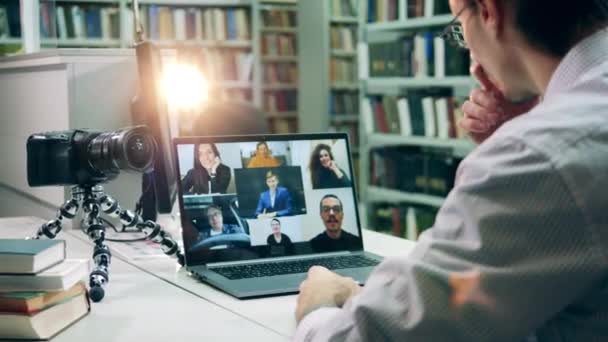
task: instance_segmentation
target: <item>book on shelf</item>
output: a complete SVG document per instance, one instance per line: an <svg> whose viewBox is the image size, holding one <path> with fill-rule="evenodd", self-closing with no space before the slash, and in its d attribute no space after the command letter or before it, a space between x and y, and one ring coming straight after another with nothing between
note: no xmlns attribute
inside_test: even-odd
<svg viewBox="0 0 608 342"><path fill-rule="evenodd" d="M201 49L201 63L203 72L205 76L210 82L233 81L247 82L252 79L252 75L254 59L252 53L244 51L235 50Z"/></svg>
<svg viewBox="0 0 608 342"><path fill-rule="evenodd" d="M427 30L418 32L410 32L395 40L370 43L368 47L369 59L369 76L374 77L428 77L443 78L449 76L464 76L469 75L470 58L468 52L445 43L443 39L437 36L437 32Z"/></svg>
<svg viewBox="0 0 608 342"><path fill-rule="evenodd" d="M7 38L11 37L11 33L10 31L8 15L7 10L5 6L0 5L0 38Z"/></svg>
<svg viewBox="0 0 608 342"><path fill-rule="evenodd" d="M298 69L296 64L292 63L275 63L271 64L266 64L263 66L264 76L264 82L272 84L280 83L295 84L298 82Z"/></svg>
<svg viewBox="0 0 608 342"><path fill-rule="evenodd" d="M261 38L261 51L263 56L297 56L296 45L297 47L295 35L287 33L264 33Z"/></svg>
<svg viewBox="0 0 608 342"><path fill-rule="evenodd" d="M88 5L59 5L43 2L40 5L40 32L42 38L58 38L63 40L70 39L117 39L120 37L119 8L113 5L108 6Z"/></svg>
<svg viewBox="0 0 608 342"><path fill-rule="evenodd" d="M56 291L65 290L69 288L79 281L87 277L89 272L89 259L65 259L64 261L43 271L36 274L0 274L0 292L23 291Z"/></svg>
<svg viewBox="0 0 608 342"><path fill-rule="evenodd" d="M343 115L357 115L359 112L359 105L358 90L332 90L329 95L329 111L330 115L338 116Z"/></svg>
<svg viewBox="0 0 608 342"><path fill-rule="evenodd" d="M329 17L356 17L358 12L358 0L330 0L329 13Z"/></svg>
<svg viewBox="0 0 608 342"><path fill-rule="evenodd" d="M367 0L367 23L394 21L399 19L404 20L423 17L430 18L434 16L446 14L450 14L450 9L447 1L441 0L406 0L402 1L396 0Z"/></svg>
<svg viewBox="0 0 608 342"><path fill-rule="evenodd" d="M466 132L458 127L457 123L462 116L459 99L450 95L449 89L436 88L421 90L412 90L398 96L382 95L369 95L363 99L362 116L364 116L365 131L369 133L376 133L395 134L405 136L416 136L445 139L458 139L466 137Z"/></svg>
<svg viewBox="0 0 608 342"><path fill-rule="evenodd" d="M437 208L405 202L395 204L381 203L377 203L371 206L368 210L369 224L374 230L387 233L391 235L408 239L413 241L417 240L420 234L433 226L437 212Z"/></svg>
<svg viewBox="0 0 608 342"><path fill-rule="evenodd" d="M264 91L264 98L263 107L265 111L269 113L286 112L292 112L297 110L297 91L293 90L280 90L276 91Z"/></svg>
<svg viewBox="0 0 608 342"><path fill-rule="evenodd" d="M65 259L66 253L65 240L53 239L0 239L0 274L34 274L46 269L59 263Z"/></svg>
<svg viewBox="0 0 608 342"><path fill-rule="evenodd" d="M332 57L330 60L330 82L333 83L341 82L346 83L355 83L358 81L357 74L357 67L356 62L349 58L337 57Z"/></svg>
<svg viewBox="0 0 608 342"><path fill-rule="evenodd" d="M209 7L170 6L152 4L140 6L140 20L150 39L155 40L182 41L187 40L210 41L247 41L251 39L250 17L248 8L238 7L219 8ZM133 14L130 10L127 20L129 27L133 27Z"/></svg>
<svg viewBox="0 0 608 342"><path fill-rule="evenodd" d="M454 184L456 171L461 159L454 157L449 153L441 150L427 150L421 147L406 146L373 149L371 153L370 172L370 185L410 193L417 193L438 196L445 196L450 191Z"/></svg>
<svg viewBox="0 0 608 342"><path fill-rule="evenodd" d="M17 38L21 37L20 9L20 0L5 0L0 3L0 38Z"/></svg>
<svg viewBox="0 0 608 342"><path fill-rule="evenodd" d="M0 294L0 339L48 340L90 312L90 303L84 283L79 282L65 291L49 293L22 293Z"/></svg>
<svg viewBox="0 0 608 342"><path fill-rule="evenodd" d="M271 27L276 28L297 28L297 13L294 11L286 9L276 9L263 9L261 12L262 25L267 28Z"/></svg>
<svg viewBox="0 0 608 342"><path fill-rule="evenodd" d="M347 52L355 52L355 48L357 44L357 40L356 27L348 26L344 26L332 26L330 29L330 48L336 50Z"/></svg>

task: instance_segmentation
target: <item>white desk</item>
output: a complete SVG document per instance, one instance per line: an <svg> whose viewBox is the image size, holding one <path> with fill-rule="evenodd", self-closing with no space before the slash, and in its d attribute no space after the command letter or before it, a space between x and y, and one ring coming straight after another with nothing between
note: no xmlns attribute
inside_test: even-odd
<svg viewBox="0 0 608 342"><path fill-rule="evenodd" d="M97 341L101 342L122 341L199 341L203 340L216 341L286 341L286 337L243 317L177 287L114 257L110 269L110 281L106 289L106 297L99 303L92 303L91 313L58 335L52 341ZM68 257L77 258L90 258L93 246L74 237L73 234L61 234L61 238L66 240L68 248ZM31 236L36 230L27 231L11 229L1 229L0 238L17 238Z"/></svg>
<svg viewBox="0 0 608 342"><path fill-rule="evenodd" d="M295 295L246 300L239 300L213 288L189 276L186 271L178 266L175 259L163 258L126 260L114 252L110 271L110 281L106 289L106 296L101 303L93 303L92 313L58 336L52 341L78 341L86 339L93 341L120 341L135 340L160 341L171 340L184 341L188 339L220 341L249 340L279 341L289 340L296 328L294 314L296 299ZM413 248L413 242L370 231L364 230L363 234L366 250L382 255L406 255ZM67 240L71 257L91 258L92 246L87 237L78 231L66 229L60 237ZM53 211L35 204L28 204L34 209L26 209L23 205L29 201L17 198L11 200L16 212L29 214L34 210L47 220L54 216ZM30 231L0 231L0 237L20 237L31 236L35 231L35 227ZM6 200L9 194L0 187L0 198ZM168 229L175 237L176 222ZM171 226L171 222L164 221L164 226Z"/></svg>

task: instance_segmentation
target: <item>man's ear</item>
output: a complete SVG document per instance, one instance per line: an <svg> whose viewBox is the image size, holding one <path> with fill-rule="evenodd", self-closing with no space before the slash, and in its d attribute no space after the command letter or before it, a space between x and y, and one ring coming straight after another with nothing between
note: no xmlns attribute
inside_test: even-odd
<svg viewBox="0 0 608 342"><path fill-rule="evenodd" d="M497 35L500 35L505 18L505 13L504 4L500 3L500 0L475 0L476 5L476 9L480 18L482 25L486 26L490 31Z"/></svg>

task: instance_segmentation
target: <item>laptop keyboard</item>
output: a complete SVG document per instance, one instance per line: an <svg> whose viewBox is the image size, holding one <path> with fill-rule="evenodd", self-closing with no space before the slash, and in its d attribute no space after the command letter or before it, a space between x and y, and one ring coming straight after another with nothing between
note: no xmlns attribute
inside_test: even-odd
<svg viewBox="0 0 608 342"><path fill-rule="evenodd" d="M351 255L347 256L342 256L306 259L302 260L294 260L278 262L273 262L232 266L224 266L210 269L232 280L239 279L263 277L269 276L290 274L303 273L307 272L309 268L316 265L325 267L331 270L373 266L377 265L379 261L360 255Z"/></svg>

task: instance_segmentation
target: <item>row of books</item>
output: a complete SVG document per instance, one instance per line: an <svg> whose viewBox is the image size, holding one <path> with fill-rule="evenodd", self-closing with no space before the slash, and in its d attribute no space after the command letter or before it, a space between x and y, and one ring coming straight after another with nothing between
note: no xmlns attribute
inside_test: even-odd
<svg viewBox="0 0 608 342"><path fill-rule="evenodd" d="M298 101L297 91L293 90L281 90L277 91L265 91L263 98L263 108L266 112L271 113L292 112L297 110L297 99Z"/></svg>
<svg viewBox="0 0 608 342"><path fill-rule="evenodd" d="M431 31L427 31L406 35L395 41L369 43L369 74L373 77L435 77L439 78L449 76L468 75L470 63L469 52L465 50L454 47Z"/></svg>
<svg viewBox="0 0 608 342"><path fill-rule="evenodd" d="M433 226L437 212L437 208L407 203L394 204L382 203L377 203L368 207L368 216L370 220L369 224L374 230L388 233L395 236L405 238L413 241L417 240L421 233Z"/></svg>
<svg viewBox="0 0 608 342"><path fill-rule="evenodd" d="M333 83L340 82L353 83L358 81L357 71L357 64L352 59L348 58L343 58L333 57L330 61L330 81Z"/></svg>
<svg viewBox="0 0 608 342"><path fill-rule="evenodd" d="M438 196L446 196L453 187L457 168L461 160L454 157L448 152L415 146L398 146L381 148L372 150L370 158L370 184L379 187L414 193L421 193Z"/></svg>
<svg viewBox="0 0 608 342"><path fill-rule="evenodd" d="M102 39L118 39L120 36L120 25L119 10L117 6L75 5L56 5L53 3L41 2L39 6L40 14L40 33L42 38L54 38L67 39L72 38L83 39L87 38Z"/></svg>
<svg viewBox="0 0 608 342"><path fill-rule="evenodd" d="M21 27L19 18L20 18L19 0L10 0L6 1L2 1L0 4L0 38L8 38L10 37L17 38L21 36Z"/></svg>
<svg viewBox="0 0 608 342"><path fill-rule="evenodd" d="M237 81L246 82L251 80L254 60L254 55L249 52L245 52L237 50L232 50L202 49L202 63L205 77L211 81Z"/></svg>
<svg viewBox="0 0 608 342"><path fill-rule="evenodd" d="M367 0L367 22L371 23L376 22L394 21L400 19L400 11L404 13L401 16L404 20L409 18L428 17L450 13L449 5L447 1L441 0L405 0L402 2L399 0ZM399 8L402 4L405 8Z"/></svg>
<svg viewBox="0 0 608 342"><path fill-rule="evenodd" d="M267 56L295 56L297 53L297 49L296 38L295 34L287 33L264 33L261 38L261 47L262 55Z"/></svg>
<svg viewBox="0 0 608 342"><path fill-rule="evenodd" d="M371 133L375 132L411 136L435 137L444 139L453 138L463 138L467 133L457 124L463 115L460 105L460 101L455 97L443 94L439 91L435 92L428 91L411 91L402 97L387 95L375 95L369 96L363 100L362 114L364 118L366 132Z"/></svg>
<svg viewBox="0 0 608 342"><path fill-rule="evenodd" d="M329 129L330 131L347 133L348 134L351 147L359 146L359 131L357 122L343 122L339 123L335 122L331 124Z"/></svg>
<svg viewBox="0 0 608 342"><path fill-rule="evenodd" d="M270 84L283 83L294 84L298 82L298 68L296 64L292 63L274 63L270 64L265 64L263 68L264 76L264 82Z"/></svg>
<svg viewBox="0 0 608 342"><path fill-rule="evenodd" d="M296 11L280 9L265 9L261 11L261 16L263 27L288 28L297 28L297 15Z"/></svg>
<svg viewBox="0 0 608 342"><path fill-rule="evenodd" d="M330 4L329 9L330 13L330 17L356 17L358 12L358 5L357 7L358 0L330 0Z"/></svg>
<svg viewBox="0 0 608 342"><path fill-rule="evenodd" d="M356 27L346 26L332 26L330 29L330 45L332 49L340 50L348 52L354 52L357 44L357 40Z"/></svg>
<svg viewBox="0 0 608 342"><path fill-rule="evenodd" d="M145 30L151 39L158 40L201 40L222 41L231 40L242 41L251 39L250 16L249 10L245 8L223 8L175 7L152 5L140 7L140 19Z"/></svg>
<svg viewBox="0 0 608 342"><path fill-rule="evenodd" d="M269 120L269 125L272 132L279 134L294 133L298 131L298 123L296 118L277 118L275 117Z"/></svg>
<svg viewBox="0 0 608 342"><path fill-rule="evenodd" d="M46 240L0 239L0 339L49 339L90 312L90 303L84 281L88 276L89 268L89 261L85 259L66 259L65 240Z"/></svg>
<svg viewBox="0 0 608 342"><path fill-rule="evenodd" d="M330 115L334 115L338 116L343 115L355 115L359 113L359 104L358 91L334 91L336 90L330 92L329 101L329 111Z"/></svg>

